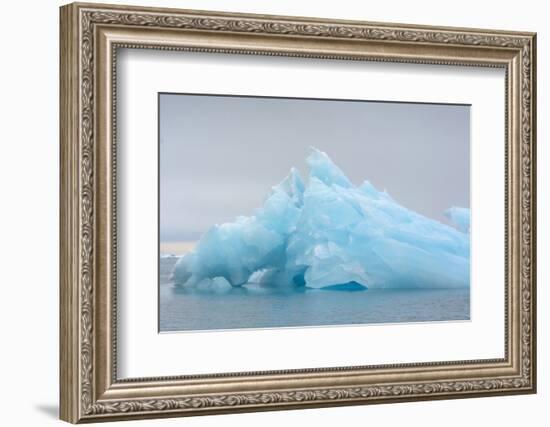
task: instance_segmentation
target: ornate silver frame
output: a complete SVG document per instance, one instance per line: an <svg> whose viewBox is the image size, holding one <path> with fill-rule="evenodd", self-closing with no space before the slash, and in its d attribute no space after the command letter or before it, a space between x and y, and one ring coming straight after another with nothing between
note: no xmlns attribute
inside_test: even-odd
<svg viewBox="0 0 550 427"><path fill-rule="evenodd" d="M534 33L418 26L346 21L88 4L73 4L61 7L60 135L61 139L60 348L61 419L74 423L81 422L329 406L528 393L536 391L535 287L536 273L535 67L536 37ZM143 48L378 61L502 67L506 72L506 177L506 254L505 358L501 359L394 365L342 367L319 369L241 373L168 378L116 379L116 220L115 153L116 53L118 47Z"/></svg>

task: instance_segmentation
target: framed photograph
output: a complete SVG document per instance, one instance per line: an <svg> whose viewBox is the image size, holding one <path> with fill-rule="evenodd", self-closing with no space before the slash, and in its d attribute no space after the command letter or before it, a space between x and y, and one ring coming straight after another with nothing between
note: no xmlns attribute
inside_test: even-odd
<svg viewBox="0 0 550 427"><path fill-rule="evenodd" d="M61 219L60 348L61 418L71 423L146 418L528 393L536 391L536 235L535 104L536 38L534 33L422 26L73 3L61 8Z"/></svg>

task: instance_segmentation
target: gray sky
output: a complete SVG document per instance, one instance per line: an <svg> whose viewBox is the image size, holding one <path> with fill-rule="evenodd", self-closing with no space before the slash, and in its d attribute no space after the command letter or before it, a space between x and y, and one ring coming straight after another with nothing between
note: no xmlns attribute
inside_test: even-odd
<svg viewBox="0 0 550 427"><path fill-rule="evenodd" d="M249 215L260 206L272 186L280 182L295 165L307 182L308 170L305 161L312 145L328 154L355 185L368 180L379 189L386 189L391 196L407 208L442 222L447 222L442 211L452 206L469 207L470 106L420 104L244 97L205 96L176 94L160 94L160 241L195 240L213 224L231 221L238 215Z"/></svg>

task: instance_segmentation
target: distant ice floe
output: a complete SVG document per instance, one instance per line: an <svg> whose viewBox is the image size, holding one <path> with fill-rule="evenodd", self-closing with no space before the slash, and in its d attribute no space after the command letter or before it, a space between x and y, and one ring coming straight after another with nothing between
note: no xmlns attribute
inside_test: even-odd
<svg viewBox="0 0 550 427"><path fill-rule="evenodd" d="M465 233L470 233L470 209L466 208L458 207L452 207L445 211L445 216L461 231Z"/></svg>
<svg viewBox="0 0 550 427"><path fill-rule="evenodd" d="M314 149L307 159L310 170L309 182L306 187L298 171L292 168L289 174L281 183L274 187L261 208L257 209L252 216L238 216L234 222L215 225L203 235L195 249L178 260L173 274L176 285L190 287L236 287L254 283L266 286L301 287L337 289L412 288L449 288L469 286L470 262L469 209L453 207L445 212L457 229L423 216L400 205L384 191L379 191L367 181L358 187L354 186L324 152Z"/></svg>

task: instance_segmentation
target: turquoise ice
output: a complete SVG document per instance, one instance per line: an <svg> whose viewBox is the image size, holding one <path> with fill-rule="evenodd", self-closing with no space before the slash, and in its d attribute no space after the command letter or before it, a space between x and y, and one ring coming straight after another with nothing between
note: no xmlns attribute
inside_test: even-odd
<svg viewBox="0 0 550 427"><path fill-rule="evenodd" d="M174 269L174 280L177 285L193 287L245 286L251 284L270 286L345 289L388 288L453 288L469 286L470 262L469 209L453 207L446 211L446 215L456 228L423 216L400 205L384 191L380 191L367 181L356 188L324 152L314 149L307 159L310 171L307 187L294 167L281 183L273 187L262 207L257 209L252 216L238 216L234 222L215 225L202 236L194 251L180 258Z"/></svg>

